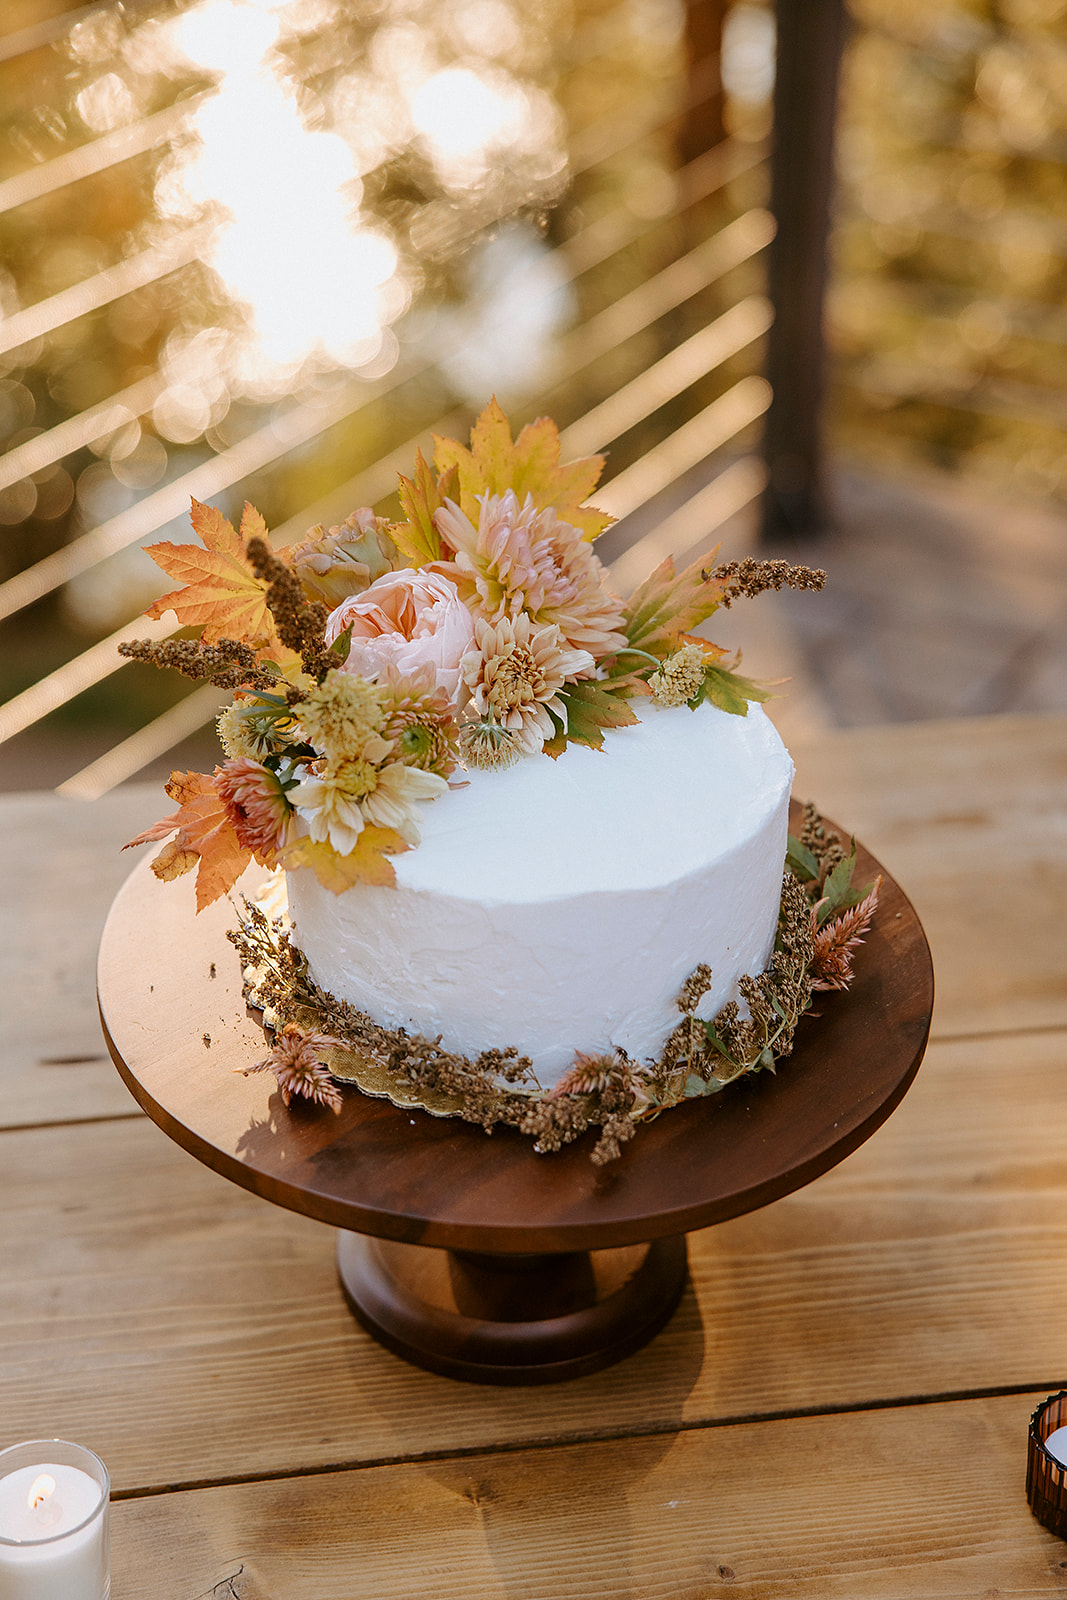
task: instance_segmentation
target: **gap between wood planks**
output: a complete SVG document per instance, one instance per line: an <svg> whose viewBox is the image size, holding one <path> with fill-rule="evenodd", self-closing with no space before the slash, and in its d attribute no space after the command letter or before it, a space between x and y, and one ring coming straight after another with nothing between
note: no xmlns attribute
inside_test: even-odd
<svg viewBox="0 0 1067 1600"><path fill-rule="evenodd" d="M112 1502L149 1500L177 1493L324 1477L343 1472L361 1472L395 1466L460 1461L524 1453L543 1454L584 1445L687 1435L741 1426L870 1413L1023 1395L1042 1396L1067 1387L1067 1371L1042 1381L982 1387L848 1403L756 1411L632 1428L580 1429L548 1439L522 1439L384 1455L362 1459L341 1459L325 1464L174 1481L167 1484L111 1490Z"/></svg>

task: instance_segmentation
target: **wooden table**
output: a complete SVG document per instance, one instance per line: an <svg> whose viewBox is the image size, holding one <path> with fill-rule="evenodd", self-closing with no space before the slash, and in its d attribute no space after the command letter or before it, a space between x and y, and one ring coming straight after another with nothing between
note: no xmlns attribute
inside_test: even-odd
<svg viewBox="0 0 1067 1600"><path fill-rule="evenodd" d="M0 800L5 855L0 1150L0 1444L54 1433L92 1446L112 1470L114 1600L350 1600L587 1600L707 1600L721 1593L770 1600L1067 1595L1067 1547L1033 1520L1024 1497L1025 1429L1033 1405L1067 1378L1067 716L924 724L830 735L797 752L798 790L853 827L913 897L931 941L939 983L932 1044L915 1086L886 1126L834 1171L768 1208L690 1236L692 1282L673 1321L651 1346L613 1369L551 1389L501 1390L460 1384L405 1366L355 1326L336 1279L332 1230L246 1194L181 1151L138 1111L105 1056L93 1008L94 951L107 907L130 862L113 848L166 808L155 788L131 787L91 806L38 794Z"/></svg>

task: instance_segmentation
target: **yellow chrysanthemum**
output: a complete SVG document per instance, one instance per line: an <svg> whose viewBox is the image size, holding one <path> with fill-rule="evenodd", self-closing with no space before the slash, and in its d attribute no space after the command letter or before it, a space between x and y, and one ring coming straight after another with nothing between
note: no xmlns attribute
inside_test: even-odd
<svg viewBox="0 0 1067 1600"><path fill-rule="evenodd" d="M300 730L307 740L334 765L368 756L368 743L379 734L384 718L381 693L375 684L360 676L333 669L325 677L293 711ZM387 751L387 746L370 759L379 759Z"/></svg>

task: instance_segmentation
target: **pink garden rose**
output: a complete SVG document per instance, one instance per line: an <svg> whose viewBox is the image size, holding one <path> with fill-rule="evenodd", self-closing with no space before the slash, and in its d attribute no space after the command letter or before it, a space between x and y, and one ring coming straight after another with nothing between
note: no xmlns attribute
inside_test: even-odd
<svg viewBox="0 0 1067 1600"><path fill-rule="evenodd" d="M361 593L344 600L331 614L326 625L326 641L329 645L351 624L351 644L345 667L350 672L373 678L387 665L393 665L406 677L427 664L434 668L437 688L444 688L454 705L460 690L460 661L474 642L473 620L452 580L434 572L404 569L383 575Z"/></svg>

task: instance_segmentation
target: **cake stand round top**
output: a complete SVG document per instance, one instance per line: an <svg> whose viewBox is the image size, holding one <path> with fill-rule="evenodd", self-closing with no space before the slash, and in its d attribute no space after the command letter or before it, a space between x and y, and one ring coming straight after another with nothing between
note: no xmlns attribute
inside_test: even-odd
<svg viewBox="0 0 1067 1600"><path fill-rule="evenodd" d="M346 1091L341 1113L295 1101L286 1109L270 1072L243 1076L240 1070L267 1054L262 1028L244 1004L239 955L225 936L237 916L225 899L195 917L191 875L174 883L158 883L147 859L138 864L113 902L100 947L98 989L103 1030L116 1065L138 1102L169 1136L211 1168L268 1200L342 1228L410 1243L503 1253L603 1249L681 1233L755 1209L802 1186L844 1158L874 1132L901 1100L922 1061L932 1011L933 977L928 946L914 909L888 874L861 847L857 875L860 882L882 873L881 903L848 991L817 995L816 1013L801 1019L792 1055L777 1068L740 1081L716 1095L686 1103L641 1126L615 1162L599 1168L590 1161L593 1134L553 1154L537 1155L529 1139L503 1127L488 1136L477 1126ZM253 868L239 889L254 883Z"/></svg>

